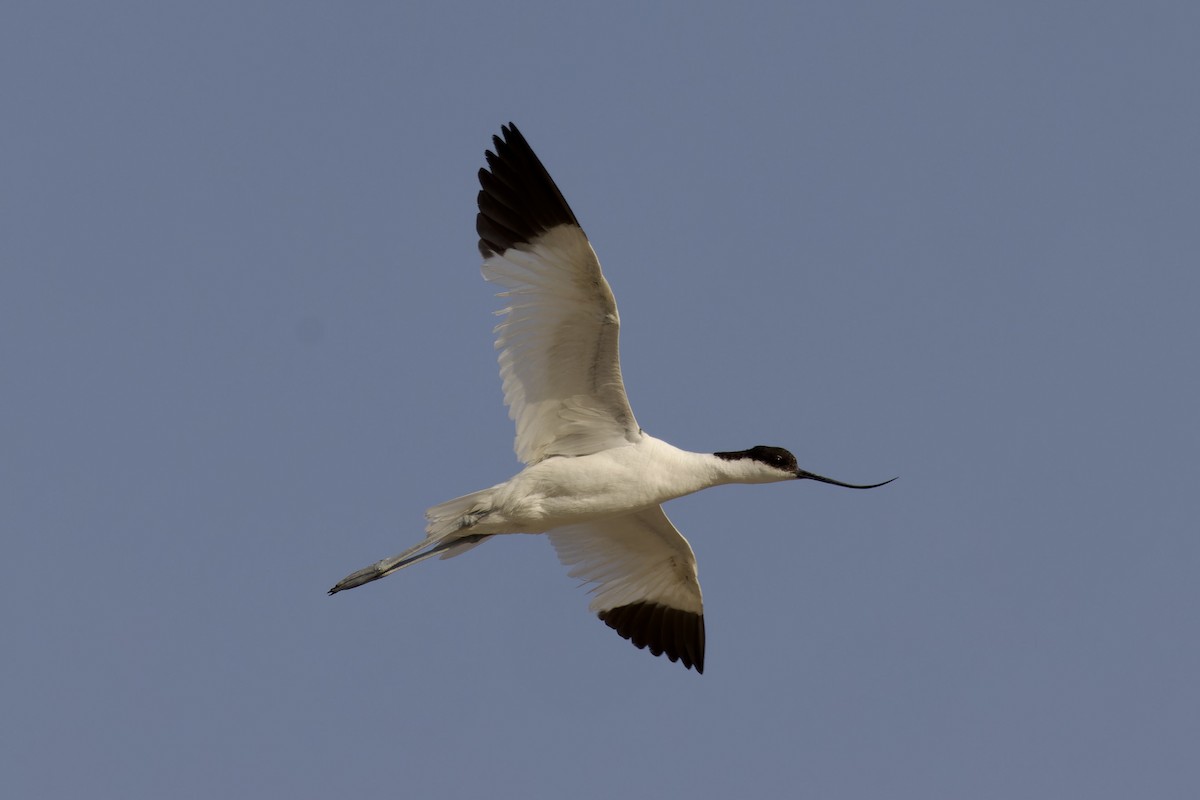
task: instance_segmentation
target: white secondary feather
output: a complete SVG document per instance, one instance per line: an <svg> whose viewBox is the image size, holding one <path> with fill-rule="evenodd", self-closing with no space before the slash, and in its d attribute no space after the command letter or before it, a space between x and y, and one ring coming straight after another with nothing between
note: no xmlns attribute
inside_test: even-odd
<svg viewBox="0 0 1200 800"><path fill-rule="evenodd" d="M640 432L626 396L619 363L619 317L615 299L594 252L580 227L563 223L539 235L532 243L516 246L483 261L482 276L506 289L499 294L511 303L498 313L506 317L496 328L496 340L505 401L516 424L515 452L528 465L551 456L580 456L638 441Z"/></svg>
<svg viewBox="0 0 1200 800"><path fill-rule="evenodd" d="M604 518L552 530L548 534L561 562L570 569L569 575L594 585L590 610L598 612L641 602L655 603L701 615L703 606L695 556L689 544L669 520L659 505L626 515Z"/></svg>

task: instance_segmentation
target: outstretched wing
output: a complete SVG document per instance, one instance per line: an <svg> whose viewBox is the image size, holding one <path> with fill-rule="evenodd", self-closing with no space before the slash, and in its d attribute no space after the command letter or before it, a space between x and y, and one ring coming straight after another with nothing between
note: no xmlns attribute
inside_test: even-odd
<svg viewBox="0 0 1200 800"><path fill-rule="evenodd" d="M495 152L486 152L488 168L480 170L477 225L484 278L501 286L509 305L497 313L504 318L495 331L505 402L516 425L515 452L527 465L555 455L575 457L638 441L641 434L628 402L620 371L618 343L619 319L615 299L589 241L552 179L515 125L502 127L503 138L493 137Z"/></svg>
<svg viewBox="0 0 1200 800"><path fill-rule="evenodd" d="M705 638L702 597L694 554L686 539L676 530L659 505L636 512L552 530L548 534L561 562L570 568L569 574L594 585L590 608L608 625L639 648L649 648L654 655L663 655L703 673Z"/></svg>

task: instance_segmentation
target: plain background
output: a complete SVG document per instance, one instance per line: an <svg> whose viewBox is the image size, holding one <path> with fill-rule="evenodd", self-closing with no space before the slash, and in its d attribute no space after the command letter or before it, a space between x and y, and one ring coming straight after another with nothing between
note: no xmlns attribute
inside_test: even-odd
<svg viewBox="0 0 1200 800"><path fill-rule="evenodd" d="M0 503L3 643L0 785L8 798L443 797L1192 798L1200 794L1198 380L1200 209L1200 7L1193 3L604 3L110 3L7 3L0 15ZM509 119L519 124L587 228L621 304L625 380L640 423L652 434L697 451L785 445L810 469L849 481L901 480L870 493L808 483L718 489L668 504L699 556L710 638L705 676L636 650L597 621L544 539L516 536L331 599L324 591L344 574L419 540L425 506L505 479L517 468L490 341L496 302L479 276L474 231L476 174L491 136Z"/></svg>

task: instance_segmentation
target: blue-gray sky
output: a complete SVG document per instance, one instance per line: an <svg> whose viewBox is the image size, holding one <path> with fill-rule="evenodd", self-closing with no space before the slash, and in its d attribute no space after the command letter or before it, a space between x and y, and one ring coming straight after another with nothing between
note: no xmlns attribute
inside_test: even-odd
<svg viewBox="0 0 1200 800"><path fill-rule="evenodd" d="M573 4L120 3L9 4L0 15L0 477L3 784L9 797L458 797L1183 798L1200 793L1199 459L1200 7L1190 3L957 3ZM671 503L667 511L696 548L707 607L708 657L703 677L634 649L593 618L544 539L516 536L331 599L324 591L346 573L418 540L425 506L505 479L517 468L490 339L495 301L479 275L474 230L476 175L493 132L515 120L555 177L594 243L621 306L625 381L639 421L650 433L695 451L785 445L806 468L852 482L902 479L872 493L811 484L723 488Z"/></svg>

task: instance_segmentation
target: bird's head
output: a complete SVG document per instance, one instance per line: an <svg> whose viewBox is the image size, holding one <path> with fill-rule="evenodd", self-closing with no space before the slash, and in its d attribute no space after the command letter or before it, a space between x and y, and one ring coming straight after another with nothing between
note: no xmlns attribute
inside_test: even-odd
<svg viewBox="0 0 1200 800"><path fill-rule="evenodd" d="M738 482L751 483L764 483L798 479L809 479L847 488L862 489L877 488L895 480L895 478L880 483L868 485L859 485L846 483L832 479L799 468L796 459L791 452L783 448L759 445L745 451L721 452L713 453L716 457L735 465L736 475Z"/></svg>

